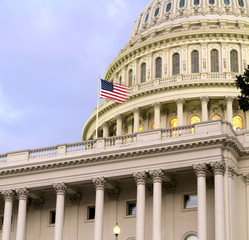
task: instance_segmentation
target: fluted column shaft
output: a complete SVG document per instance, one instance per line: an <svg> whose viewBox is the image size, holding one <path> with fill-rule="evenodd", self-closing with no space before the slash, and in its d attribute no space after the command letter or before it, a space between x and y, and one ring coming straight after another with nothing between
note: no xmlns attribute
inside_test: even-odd
<svg viewBox="0 0 249 240"><path fill-rule="evenodd" d="M206 179L207 169L206 164L197 164L199 165L194 165L194 169L196 173L197 179L197 185L198 203L198 240L207 240L207 219L206 200Z"/></svg>
<svg viewBox="0 0 249 240"><path fill-rule="evenodd" d="M231 123L232 125L233 123L233 97L226 97L227 111L227 121Z"/></svg>
<svg viewBox="0 0 249 240"><path fill-rule="evenodd" d="M153 103L154 111L154 128L156 129L160 128L160 116L161 118L160 113L160 103L155 103L154 105Z"/></svg>
<svg viewBox="0 0 249 240"><path fill-rule="evenodd" d="M215 240L225 240L225 218L224 199L224 182L225 164L224 162L217 162L215 163L211 163L211 167L212 167L214 173L215 187Z"/></svg>
<svg viewBox="0 0 249 240"><path fill-rule="evenodd" d="M116 131L116 136L118 136L122 135L122 116L121 115L117 115L116 118L117 123L116 121L117 126Z"/></svg>
<svg viewBox="0 0 249 240"><path fill-rule="evenodd" d="M133 175L135 178L137 185L137 204L136 223L136 240L144 240L145 238L145 195L146 177L146 173L144 172L137 172L139 173L134 173Z"/></svg>
<svg viewBox="0 0 249 240"><path fill-rule="evenodd" d="M10 238L11 226L11 222L12 212L13 204L14 194L15 194L13 190L6 190L1 192L3 196L5 201L4 214L3 230L2 233L2 240L9 240Z"/></svg>
<svg viewBox="0 0 249 240"><path fill-rule="evenodd" d="M63 230L64 214L64 210L65 196L67 188L68 187L64 184L66 183L58 183L53 185L56 195L56 212L55 225L54 236L54 240L62 240L63 238Z"/></svg>
<svg viewBox="0 0 249 240"><path fill-rule="evenodd" d="M106 183L105 179L103 177L99 178L93 179L93 182L95 186L96 193L95 212L95 219L94 236L94 240L102 240L103 238L103 223L104 205L104 191Z"/></svg>
<svg viewBox="0 0 249 240"><path fill-rule="evenodd" d="M108 137L109 133L108 128L109 127L107 123L105 122L103 125L103 136L104 138Z"/></svg>
<svg viewBox="0 0 249 240"><path fill-rule="evenodd" d="M162 170L154 170L149 172L153 180L153 213L152 240L161 240L162 238L162 181L164 174Z"/></svg>
<svg viewBox="0 0 249 240"><path fill-rule="evenodd" d="M183 108L184 100L182 99L176 99L177 109L177 126L179 126L183 125Z"/></svg>
<svg viewBox="0 0 249 240"><path fill-rule="evenodd" d="M21 189L16 189L17 196L19 200L18 212L17 227L16 236L16 240L25 240L26 234L26 215L27 205L27 201L29 194L29 190L26 188L19 188Z"/></svg>
<svg viewBox="0 0 249 240"><path fill-rule="evenodd" d="M200 100L201 98L202 113L202 121L208 121L208 99L209 101L208 97L201 97Z"/></svg>
<svg viewBox="0 0 249 240"><path fill-rule="evenodd" d="M139 132L139 109L137 108L133 110L134 116L134 133Z"/></svg>

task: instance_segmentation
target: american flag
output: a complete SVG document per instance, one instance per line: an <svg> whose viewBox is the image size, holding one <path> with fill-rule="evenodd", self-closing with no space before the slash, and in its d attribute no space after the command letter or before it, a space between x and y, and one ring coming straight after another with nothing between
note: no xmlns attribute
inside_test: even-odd
<svg viewBox="0 0 249 240"><path fill-rule="evenodd" d="M127 101L128 101L130 92L129 87L128 87L124 85L108 82L108 81L101 79L101 87L100 98L107 98L112 100L118 103L123 103Z"/></svg>

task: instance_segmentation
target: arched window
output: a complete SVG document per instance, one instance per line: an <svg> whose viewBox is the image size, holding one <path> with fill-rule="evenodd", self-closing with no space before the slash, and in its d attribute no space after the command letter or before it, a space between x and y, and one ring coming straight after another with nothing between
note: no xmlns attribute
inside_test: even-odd
<svg viewBox="0 0 249 240"><path fill-rule="evenodd" d="M190 120L190 124L192 124L200 122L200 117L196 115L192 116Z"/></svg>
<svg viewBox="0 0 249 240"><path fill-rule="evenodd" d="M190 235L186 237L185 240L197 240L197 237L194 235Z"/></svg>
<svg viewBox="0 0 249 240"><path fill-rule="evenodd" d="M197 6L200 4L200 0L194 0L193 3L196 7Z"/></svg>
<svg viewBox="0 0 249 240"><path fill-rule="evenodd" d="M158 57L156 60L156 78L161 78L162 76L162 58Z"/></svg>
<svg viewBox="0 0 249 240"><path fill-rule="evenodd" d="M177 127L177 118L173 118L170 122L170 127Z"/></svg>
<svg viewBox="0 0 249 240"><path fill-rule="evenodd" d="M129 86L130 88L133 84L133 71L131 68L129 71Z"/></svg>
<svg viewBox="0 0 249 240"><path fill-rule="evenodd" d="M142 63L141 68L141 83L146 82L146 63Z"/></svg>
<svg viewBox="0 0 249 240"><path fill-rule="evenodd" d="M182 8L183 8L185 4L185 0L180 0L179 7Z"/></svg>
<svg viewBox="0 0 249 240"><path fill-rule="evenodd" d="M233 128L236 132L237 131L243 130L243 120L241 116L237 115L236 114L233 118Z"/></svg>
<svg viewBox="0 0 249 240"><path fill-rule="evenodd" d="M171 2L167 4L166 7L166 12L169 12L171 10L172 4Z"/></svg>
<svg viewBox="0 0 249 240"><path fill-rule="evenodd" d="M230 5L230 0L224 0L224 4L226 5Z"/></svg>
<svg viewBox="0 0 249 240"><path fill-rule="evenodd" d="M219 72L219 61L218 54L218 50L214 49L211 51L211 57L210 55L211 59L211 72Z"/></svg>
<svg viewBox="0 0 249 240"><path fill-rule="evenodd" d="M240 7L244 7L244 1L242 0L238 0L238 3Z"/></svg>
<svg viewBox="0 0 249 240"><path fill-rule="evenodd" d="M141 18L137 27L137 29L139 29L141 22Z"/></svg>
<svg viewBox="0 0 249 240"><path fill-rule="evenodd" d="M220 115L216 114L212 116L211 119L212 120L217 120L222 119Z"/></svg>
<svg viewBox="0 0 249 240"><path fill-rule="evenodd" d="M145 24L147 22L149 17L149 13L148 12L145 18Z"/></svg>
<svg viewBox="0 0 249 240"><path fill-rule="evenodd" d="M209 0L209 4L212 5L215 3L215 0Z"/></svg>
<svg viewBox="0 0 249 240"><path fill-rule="evenodd" d="M172 60L173 65L172 65L173 67L173 71L172 69L173 75L179 74L180 72L180 57L179 53L174 53L172 57L173 61Z"/></svg>
<svg viewBox="0 0 249 240"><path fill-rule="evenodd" d="M159 13L160 8L158 8L155 10L154 17L157 17Z"/></svg>
<svg viewBox="0 0 249 240"><path fill-rule="evenodd" d="M197 50L193 50L195 51L192 51L191 56L191 72L194 73L199 73L199 52Z"/></svg>
<svg viewBox="0 0 249 240"><path fill-rule="evenodd" d="M230 50L230 64L231 72L238 72L238 52L236 50L232 50L231 52Z"/></svg>

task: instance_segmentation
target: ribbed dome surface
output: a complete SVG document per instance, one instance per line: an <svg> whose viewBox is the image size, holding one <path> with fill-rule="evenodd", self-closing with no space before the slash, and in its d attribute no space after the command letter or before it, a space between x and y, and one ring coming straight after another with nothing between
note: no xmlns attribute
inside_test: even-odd
<svg viewBox="0 0 249 240"><path fill-rule="evenodd" d="M145 8L136 21L131 33L130 38L131 41L138 36L145 34L153 29L161 28L167 25L176 24L185 21L197 21L204 20L213 21L222 20L227 21L231 20L244 21L248 22L249 6L249 0L152 0Z"/></svg>

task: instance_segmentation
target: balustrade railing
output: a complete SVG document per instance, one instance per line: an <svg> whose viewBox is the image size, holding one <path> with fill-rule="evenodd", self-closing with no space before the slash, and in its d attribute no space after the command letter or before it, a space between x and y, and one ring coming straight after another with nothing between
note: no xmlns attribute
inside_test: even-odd
<svg viewBox="0 0 249 240"><path fill-rule="evenodd" d="M95 148L96 146L96 142L94 139L93 141L89 141L81 142L70 144L67 145L67 153L81 152L84 151L90 150Z"/></svg>
<svg viewBox="0 0 249 240"><path fill-rule="evenodd" d="M187 125L189 126L175 127L167 129L163 129L162 132L162 139L173 137L176 137L185 135L194 134L195 132L195 130L194 125Z"/></svg>
<svg viewBox="0 0 249 240"><path fill-rule="evenodd" d="M135 142L136 142L136 134L132 134L128 135L114 137L106 138L105 142L105 146L108 147L119 146L131 144Z"/></svg>
<svg viewBox="0 0 249 240"><path fill-rule="evenodd" d="M58 147L50 147L48 148L44 148L31 150L29 154L29 157L33 159L36 158L41 158L55 156L58 154Z"/></svg>
<svg viewBox="0 0 249 240"><path fill-rule="evenodd" d="M0 155L0 163L6 163L7 161L7 154L3 155Z"/></svg>

